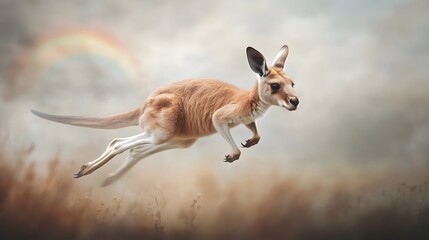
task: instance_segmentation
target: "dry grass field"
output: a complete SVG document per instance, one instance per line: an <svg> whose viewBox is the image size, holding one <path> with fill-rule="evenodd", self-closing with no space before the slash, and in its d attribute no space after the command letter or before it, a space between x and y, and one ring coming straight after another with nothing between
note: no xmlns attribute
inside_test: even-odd
<svg viewBox="0 0 429 240"><path fill-rule="evenodd" d="M1 154L0 197L0 239L7 239L275 239L427 239L429 235L429 186L425 173L416 171L405 174L394 169L366 172L357 170L343 169L314 173L283 175L274 171L263 173L240 173L239 177L229 180L226 185L208 168L198 167L185 175L191 176L187 180L167 179L152 179L160 182L158 193L143 197L144 191L131 197L116 195L106 187L102 191L85 187L78 184L70 175L76 167L54 158L45 166L41 166L45 171L38 171L36 163L27 160L31 147L15 154L13 160L6 154ZM397 182L405 176L410 182ZM94 192L102 192L102 196Z"/></svg>

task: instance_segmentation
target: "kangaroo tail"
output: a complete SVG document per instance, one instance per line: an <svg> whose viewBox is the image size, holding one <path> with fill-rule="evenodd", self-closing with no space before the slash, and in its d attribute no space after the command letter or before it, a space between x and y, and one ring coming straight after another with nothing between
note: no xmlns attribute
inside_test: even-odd
<svg viewBox="0 0 429 240"><path fill-rule="evenodd" d="M138 122L140 114L140 109L138 108L136 109L122 113L108 116L96 117L74 116L50 115L52 114L43 113L35 110L31 110L32 113L44 119L65 124L83 127L95 128L104 129L114 129L138 125Z"/></svg>

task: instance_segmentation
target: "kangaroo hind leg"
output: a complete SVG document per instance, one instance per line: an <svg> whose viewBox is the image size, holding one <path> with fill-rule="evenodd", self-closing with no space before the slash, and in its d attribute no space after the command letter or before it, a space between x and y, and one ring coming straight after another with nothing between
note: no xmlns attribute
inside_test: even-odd
<svg viewBox="0 0 429 240"><path fill-rule="evenodd" d="M100 157L93 161L88 162L82 166L79 172L75 174L75 179L89 174L93 172L105 164L117 155L131 148L141 145L149 144L153 142L153 139L150 134L144 132L144 133L137 135L125 138L118 138L113 140L108 146L105 151Z"/></svg>
<svg viewBox="0 0 429 240"><path fill-rule="evenodd" d="M192 145L196 140L182 140L180 141L172 141L157 145L149 144L135 147L130 150L130 154L124 163L114 172L109 175L103 182L101 186L103 187L111 184L117 180L127 172L131 168L138 162L144 158L156 153L167 150L177 148L186 148Z"/></svg>
<svg viewBox="0 0 429 240"><path fill-rule="evenodd" d="M144 129L143 133L135 136L113 140L104 153L97 159L82 166L81 170L75 175L76 178L89 174L101 167L115 156L125 151L140 145L145 145L150 144L154 146L156 145L160 145L169 141L174 136L176 129L176 124L178 117L178 103L173 100L175 99L168 95L161 95L149 99L144 111L141 116L140 124Z"/></svg>

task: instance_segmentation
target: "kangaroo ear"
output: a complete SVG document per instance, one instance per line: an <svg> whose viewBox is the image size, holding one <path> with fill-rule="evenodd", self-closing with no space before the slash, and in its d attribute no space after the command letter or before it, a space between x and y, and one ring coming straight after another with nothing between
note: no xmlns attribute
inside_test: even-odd
<svg viewBox="0 0 429 240"><path fill-rule="evenodd" d="M285 64L285 62L289 52L289 49L287 45L284 45L280 50L277 55L272 65L272 66L277 67L283 69Z"/></svg>
<svg viewBox="0 0 429 240"><path fill-rule="evenodd" d="M267 75L268 71L268 69L265 58L264 57L260 52L255 49L251 47L247 47L246 51L249 64L250 68L256 73L262 77Z"/></svg>

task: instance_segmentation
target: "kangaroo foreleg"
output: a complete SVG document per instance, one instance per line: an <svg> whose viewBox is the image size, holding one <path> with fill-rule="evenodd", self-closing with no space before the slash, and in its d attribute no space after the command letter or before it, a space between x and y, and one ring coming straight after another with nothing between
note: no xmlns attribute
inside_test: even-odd
<svg viewBox="0 0 429 240"><path fill-rule="evenodd" d="M230 163L240 158L241 152L237 146L230 132L230 126L229 124L234 122L234 119L231 118L231 116L234 116L234 112L236 111L237 105L235 104L231 104L223 107L219 109L213 114L213 119L212 117L213 124L216 130L230 145L232 149L232 153L225 156L225 161Z"/></svg>
<svg viewBox="0 0 429 240"><path fill-rule="evenodd" d="M243 148L248 148L258 143L260 139L260 136L257 129L256 124L257 123L253 122L244 126L248 127L247 128L251 130L253 134L252 138L248 139L244 144L242 142L241 144Z"/></svg>
<svg viewBox="0 0 429 240"><path fill-rule="evenodd" d="M219 125L215 126L217 131L221 134L221 135L230 145L232 149L232 153L225 156L225 162L230 162L230 163L240 158L241 152L235 143L230 132L229 126L226 124L221 124L223 125Z"/></svg>

